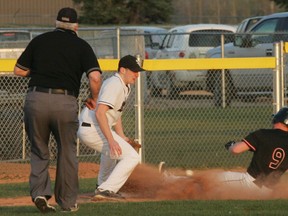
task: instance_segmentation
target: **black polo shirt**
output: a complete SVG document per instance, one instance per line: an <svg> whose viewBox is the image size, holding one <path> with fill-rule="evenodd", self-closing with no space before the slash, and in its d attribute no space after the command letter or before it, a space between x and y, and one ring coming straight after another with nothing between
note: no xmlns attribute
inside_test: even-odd
<svg viewBox="0 0 288 216"><path fill-rule="evenodd" d="M74 31L61 29L58 28L53 31L41 34L31 41L17 61L17 67L26 70L31 69L29 86L37 86L49 88L64 89L74 91L78 96L82 76L85 71L87 75L92 71L96 70L100 71L100 67L97 59L90 45L85 41L77 36L77 35Z"/></svg>

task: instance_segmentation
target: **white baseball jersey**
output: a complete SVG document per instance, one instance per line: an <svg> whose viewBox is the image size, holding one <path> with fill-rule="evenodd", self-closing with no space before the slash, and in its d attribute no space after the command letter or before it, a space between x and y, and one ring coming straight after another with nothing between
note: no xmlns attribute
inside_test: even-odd
<svg viewBox="0 0 288 216"><path fill-rule="evenodd" d="M116 124L117 121L122 114L123 108L128 97L130 93L130 85L125 85L125 84L118 73L116 73L116 74L104 81L100 90L98 98L98 104L104 104L110 107L111 108L106 114L108 119L108 123L110 127L111 127ZM95 110L89 110L89 109L85 107L81 113L80 116L79 121L88 123L98 125L95 115Z"/></svg>
<svg viewBox="0 0 288 216"><path fill-rule="evenodd" d="M109 145L98 124L95 114L95 110L89 110L86 106L82 111L79 118L80 127L79 128L77 134L82 144L84 144L93 149L101 153L101 157L100 168L98 178L98 184L101 189L116 192L121 188L126 181L133 170L140 161L140 156L130 145L111 128L115 125L122 113L123 108L130 92L130 86L125 84L118 73L104 81L101 87L98 98L97 104L104 104L110 107L106 114L113 137L122 149L122 155L117 158L117 160L111 158ZM82 122L88 123L88 126L82 126Z"/></svg>

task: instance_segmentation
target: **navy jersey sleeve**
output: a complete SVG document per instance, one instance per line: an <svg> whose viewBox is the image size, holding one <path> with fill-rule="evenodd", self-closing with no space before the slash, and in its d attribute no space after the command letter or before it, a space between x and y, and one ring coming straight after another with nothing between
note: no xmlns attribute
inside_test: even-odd
<svg viewBox="0 0 288 216"><path fill-rule="evenodd" d="M243 141L248 145L251 151L256 151L260 142L261 132L262 134L261 130L257 130L257 131L252 132L248 135L241 141Z"/></svg>

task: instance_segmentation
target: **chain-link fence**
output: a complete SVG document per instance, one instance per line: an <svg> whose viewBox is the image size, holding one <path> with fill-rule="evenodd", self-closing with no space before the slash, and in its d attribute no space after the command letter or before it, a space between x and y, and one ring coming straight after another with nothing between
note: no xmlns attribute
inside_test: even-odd
<svg viewBox="0 0 288 216"><path fill-rule="evenodd" d="M196 87L191 83L184 88L175 85L171 88L177 88L177 94L169 94L169 90L165 86L157 91L155 90L151 76L158 73L162 73L161 82L171 83L171 79L178 74L170 71L153 71L141 73L143 122L142 153L143 163L157 164L161 161L165 161L168 166L175 167L182 167L205 168L246 166L251 156L250 152L236 157L231 156L224 148L224 144L231 140L239 140L245 136L251 131L261 128L271 127L271 116L273 112L272 89L273 84L272 71L270 69L271 77L262 80L251 70L245 70L244 75L249 76L250 84L246 83L247 95L235 96L228 100L226 108L218 105L216 93L207 87L212 81L204 82L204 85ZM10 73L2 73L0 77L1 86L0 99L1 104L0 111L0 151L1 169L5 169L5 163L16 162L29 162L30 154L30 145L24 130L23 121L23 105L28 79L16 77ZM141 53L141 57L145 56L143 33L131 32L120 33L120 43L117 42L117 29L113 29L110 33L106 30L79 32L79 35L84 35L101 58L115 58L129 53L133 55ZM137 122L139 117L137 113L135 88L132 88L132 92L123 115L123 122L126 136L136 137L138 128ZM79 160L83 162L99 162L99 155L79 142L78 151ZM83 77L79 99L80 112L84 100L88 97L89 91L86 77ZM270 87L266 94L251 93L249 85L261 84L265 81ZM56 162L56 144L52 135L50 142L51 162ZM237 93L228 83L226 89L226 96ZM103 77L104 79L110 76L112 72L104 72ZM225 80L230 80L231 76L227 75ZM188 71L187 73L199 73L196 71Z"/></svg>

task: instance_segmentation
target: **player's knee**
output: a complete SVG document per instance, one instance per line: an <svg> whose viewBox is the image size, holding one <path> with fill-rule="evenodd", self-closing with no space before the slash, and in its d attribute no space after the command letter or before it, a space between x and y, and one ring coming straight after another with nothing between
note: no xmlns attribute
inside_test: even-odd
<svg viewBox="0 0 288 216"><path fill-rule="evenodd" d="M136 165L135 166L140 163L140 159L141 159L139 154L135 152L136 153L132 155L131 158L130 157L132 163Z"/></svg>

